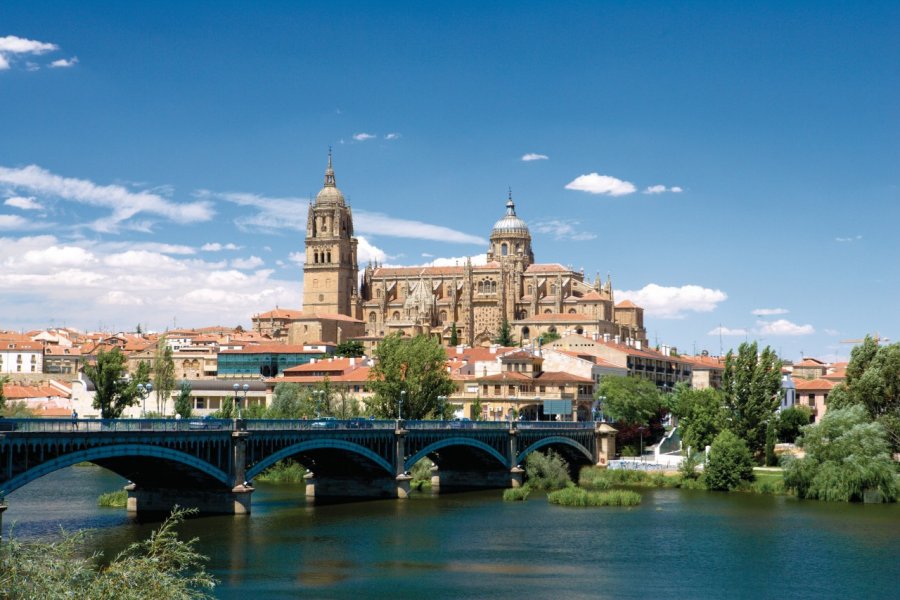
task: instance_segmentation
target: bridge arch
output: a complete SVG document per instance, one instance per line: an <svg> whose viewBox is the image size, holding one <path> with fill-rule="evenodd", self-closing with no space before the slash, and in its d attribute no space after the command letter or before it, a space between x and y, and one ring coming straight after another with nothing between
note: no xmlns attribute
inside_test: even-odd
<svg viewBox="0 0 900 600"><path fill-rule="evenodd" d="M312 450L331 449L349 451L366 458L385 470L387 474L394 476L393 466L386 460L374 452L358 444L338 439L328 438L330 439L309 440L286 447L266 457L247 470L246 475L247 480L251 481L262 472L279 461Z"/></svg>
<svg viewBox="0 0 900 600"><path fill-rule="evenodd" d="M466 446L478 449L486 453L497 460L501 466L507 468L509 467L507 458L497 451L496 449L485 443L476 439L461 437L452 437L432 443L404 461L404 470L408 471L420 460L428 455L441 449L452 446Z"/></svg>
<svg viewBox="0 0 900 600"><path fill-rule="evenodd" d="M8 494L41 477L57 470L83 462L95 462L101 467L103 459L116 459L130 457L155 458L176 462L194 469L212 478L226 486L231 487L228 474L203 460L181 451L159 446L140 444L117 444L119 445L99 446L65 454L39 464L23 472L6 482L0 492Z"/></svg>
<svg viewBox="0 0 900 600"><path fill-rule="evenodd" d="M551 436L537 441L528 447L517 456L516 460L516 464L522 464L528 455L546 446L561 445L573 448L579 454L592 464L594 460L592 452L576 441L566 437L560 436Z"/></svg>

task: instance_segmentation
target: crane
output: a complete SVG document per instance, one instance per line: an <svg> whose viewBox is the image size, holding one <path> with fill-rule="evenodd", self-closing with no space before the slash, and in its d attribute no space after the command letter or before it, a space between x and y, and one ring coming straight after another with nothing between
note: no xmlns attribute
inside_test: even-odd
<svg viewBox="0 0 900 600"><path fill-rule="evenodd" d="M867 336L872 338L876 344L876 345L880 345L882 343L886 343L890 341L890 338L885 337L881 337L877 331L872 334ZM866 340L864 339L852 339L840 340L840 343L845 344L857 344L862 343Z"/></svg>

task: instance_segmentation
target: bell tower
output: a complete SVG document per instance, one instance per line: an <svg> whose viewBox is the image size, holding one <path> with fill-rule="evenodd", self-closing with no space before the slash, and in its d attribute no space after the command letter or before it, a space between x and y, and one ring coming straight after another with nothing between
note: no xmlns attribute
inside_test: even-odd
<svg viewBox="0 0 900 600"><path fill-rule="evenodd" d="M314 203L309 206L306 236L306 261L304 267L303 312L318 314L338 314L355 317L356 311L352 301L356 296L358 277L357 254L357 240L353 235L352 211L346 204L343 195L336 185L330 149L323 187L317 195Z"/></svg>

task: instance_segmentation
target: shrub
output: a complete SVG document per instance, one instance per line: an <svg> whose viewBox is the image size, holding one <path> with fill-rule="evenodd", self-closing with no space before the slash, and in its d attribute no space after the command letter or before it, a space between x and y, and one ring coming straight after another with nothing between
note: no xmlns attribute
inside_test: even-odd
<svg viewBox="0 0 900 600"><path fill-rule="evenodd" d="M124 489L102 494L98 497L98 506L102 507L119 508L124 508L127 504L127 493Z"/></svg>
<svg viewBox="0 0 900 600"><path fill-rule="evenodd" d="M530 454L526 459L525 468L528 484L535 489L550 490L561 489L572 482L568 470L568 466L565 460L553 450L548 450L546 454L537 452Z"/></svg>
<svg viewBox="0 0 900 600"><path fill-rule="evenodd" d="M783 410L779 415L777 421L777 436L779 441L786 443L794 443L796 439L801 433L801 428L810 424L812 418L812 414L809 408L802 406L795 406Z"/></svg>
<svg viewBox="0 0 900 600"><path fill-rule="evenodd" d="M753 460L746 443L729 430L726 429L716 437L711 447L704 475L704 481L707 487L712 490L732 490L738 487L742 481L752 481L754 477L753 472Z"/></svg>
<svg viewBox="0 0 900 600"><path fill-rule="evenodd" d="M635 492L627 490L615 490L603 492L593 492L572 485L548 494L548 501L553 504L564 506L584 507L591 506L634 506L640 504L641 496Z"/></svg>
<svg viewBox="0 0 900 600"><path fill-rule="evenodd" d="M531 487L526 485L521 487L505 489L503 493L503 501L526 501L531 492Z"/></svg>
<svg viewBox="0 0 900 600"><path fill-rule="evenodd" d="M412 476L411 487L421 490L422 488L431 486L431 479L432 475L431 470L434 464L431 460L424 458L417 462L411 469L410 474Z"/></svg>
<svg viewBox="0 0 900 600"><path fill-rule="evenodd" d="M697 468L700 464L702 459L702 454L698 452L694 452L685 458L679 466L679 473L683 479L695 480L699 478L699 473L697 472Z"/></svg>
<svg viewBox="0 0 900 600"><path fill-rule="evenodd" d="M807 427L796 443L807 452L803 459L788 459L784 477L785 487L795 490L800 498L834 501L863 501L867 491L877 492L883 501L895 501L898 496L898 487L896 466L891 459L885 428L879 422L870 422L865 409L857 405L842 409L829 410L818 424Z"/></svg>
<svg viewBox="0 0 900 600"><path fill-rule="evenodd" d="M306 471L305 467L291 459L286 459L275 464L256 476L256 480L272 483L281 484L295 484L303 482Z"/></svg>
<svg viewBox="0 0 900 600"><path fill-rule="evenodd" d="M600 469L596 467L584 467L579 474L579 485L583 487L599 490L604 490L609 489L612 485L608 476L609 471L605 469Z"/></svg>

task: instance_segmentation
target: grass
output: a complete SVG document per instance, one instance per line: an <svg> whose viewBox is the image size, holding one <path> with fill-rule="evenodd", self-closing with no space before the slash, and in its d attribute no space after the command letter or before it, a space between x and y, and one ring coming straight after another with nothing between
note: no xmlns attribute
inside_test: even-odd
<svg viewBox="0 0 900 600"><path fill-rule="evenodd" d="M305 467L291 459L286 459L277 463L257 476L256 480L269 483L284 484L294 484L303 483L306 472Z"/></svg>
<svg viewBox="0 0 900 600"><path fill-rule="evenodd" d="M124 508L127 504L127 493L124 489L102 494L98 497L98 506L102 507L117 508Z"/></svg>
<svg viewBox="0 0 900 600"><path fill-rule="evenodd" d="M682 473L671 475L642 471L601 469L594 467L586 467L580 471L579 480L579 485L585 488L593 490L604 490L618 486L641 487L674 488L698 490L707 490L702 477L685 477ZM783 495L787 493L784 486L782 470L772 469L754 469L755 481L742 484L736 491L750 493Z"/></svg>
<svg viewBox="0 0 900 600"><path fill-rule="evenodd" d="M519 501L526 501L532 491L530 486L525 485L521 487L505 489L503 493L503 500L508 502Z"/></svg>
<svg viewBox="0 0 900 600"><path fill-rule="evenodd" d="M599 492L587 490L574 485L548 493L548 502L562 506L579 507L598 507L602 506L629 507L639 505L642 499L639 493L629 490L615 490Z"/></svg>

